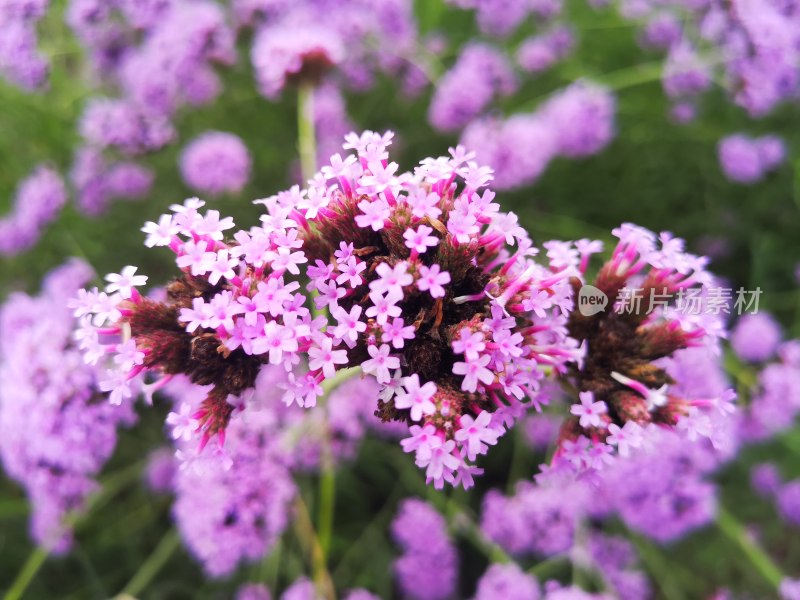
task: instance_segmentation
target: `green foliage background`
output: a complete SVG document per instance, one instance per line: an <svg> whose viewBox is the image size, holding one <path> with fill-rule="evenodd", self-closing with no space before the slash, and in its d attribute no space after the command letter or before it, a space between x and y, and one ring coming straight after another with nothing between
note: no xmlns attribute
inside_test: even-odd
<svg viewBox="0 0 800 600"><path fill-rule="evenodd" d="M610 228L628 220L656 230L671 229L697 251L704 237L722 237L730 243L731 253L712 267L735 286L763 289L762 306L776 313L791 335L800 335L800 298L794 273L800 258L800 114L796 103L755 122L729 102L720 87L702 99L698 121L681 127L668 120L668 105L661 90L659 56L642 52L635 43L636 30L610 9L594 12L580 0L569 0L567 13L579 36L579 51L546 75L524 80L520 92L496 108L505 114L532 109L551 92L584 76L606 84L618 92L617 136L608 148L597 156L578 161L556 160L533 187L498 195L503 207L515 211L536 239L595 237L610 240ZM35 249L12 259L0 259L0 298L17 289L35 292L42 275L71 255L86 258L101 274L135 263L157 283L173 272L167 252L144 249L139 227L192 194L178 178L176 164L181 145L205 129L220 129L241 135L254 155L254 177L243 193L210 203L241 225L256 222L259 210L248 202L288 187L296 155L296 97L288 91L277 105L268 103L256 93L245 46L237 66L225 73L225 94L212 106L182 112L177 121L181 142L145 159L158 173L153 193L145 202L118 202L100 219L86 219L70 206ZM337 473L337 505L331 572L339 588L365 586L387 598L393 594L389 566L395 551L386 531L397 501L408 494L428 497L445 509L477 514L484 491L490 486L512 487L516 480L529 477L544 458L528 451L518 436L508 436L487 461L487 474L472 493L429 491L409 457L387 443L368 439L357 460ZM169 499L145 492L137 471L149 449L162 445L163 407L142 412L140 425L122 433L118 452L105 470L104 480L124 482L116 493L79 522L74 552L65 557L47 561L27 590L27 598L106 598L118 593L141 570L170 527ZM85 100L94 92L78 46L61 22L62 0L42 25L42 45L54 64L51 88L42 95L26 95L0 81L0 214L8 211L16 184L39 162L49 162L65 173L79 139L75 124ZM739 547L715 526L665 549L637 537L642 564L654 580L659 599L704 598L722 583L752 598L771 598L774 594ZM756 460L777 460L786 477L800 476L800 430L764 446L750 450L719 475L723 505L741 521L759 527L765 548L787 574L800 575L800 535L778 521L774 509L749 491L748 469ZM371 92L348 96L350 117L360 128L391 129L399 134L393 157L408 169L425 156L443 154L457 139L434 133L425 117L431 90L412 100L401 97L392 81L382 79ZM140 596L144 598L230 598L239 581L261 580L280 590L306 569L297 537L290 530L273 556L223 582L205 581L199 568L183 549L173 552ZM721 136L737 131L780 134L789 145L791 159L762 183L745 187L725 181L717 162L716 145ZM18 486L0 476L0 591L10 584L34 549L27 535L27 504ZM443 32L452 42L438 70L450 65L461 42L478 37L471 14L445 7L440 0L416 0L416 13L423 33ZM461 543L462 595L470 595L487 559L474 544ZM537 568L540 575L571 578L570 569L556 561ZM750 381L754 374L734 364L739 383ZM299 483L311 499L316 484L311 477ZM526 30L504 44L512 49L530 30Z"/></svg>

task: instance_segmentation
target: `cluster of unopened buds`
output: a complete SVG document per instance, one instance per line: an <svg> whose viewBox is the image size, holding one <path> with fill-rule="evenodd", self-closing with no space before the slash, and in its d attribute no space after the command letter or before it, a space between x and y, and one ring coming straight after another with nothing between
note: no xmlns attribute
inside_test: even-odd
<svg viewBox="0 0 800 600"><path fill-rule="evenodd" d="M393 135L369 132L347 136L344 157L337 154L302 190L299 186L257 202L266 208L259 226L233 232L234 223L212 209L201 215L202 201L193 198L144 228L147 246L167 246L174 252L181 274L159 296L144 297L135 289L147 282L132 266L108 277L106 290L83 291L75 301L75 314L83 323L77 334L88 362L105 361L111 366L102 387L116 404L134 397L141 388L148 397L173 375L182 374L211 390L198 412L168 417L176 430L197 432L200 450L214 436L222 447L226 427L236 408L243 409L262 365L282 365L288 373L283 402L312 408L323 395L323 384L347 368L375 378L380 385L376 417L408 423L411 436L401 442L437 488L446 482L469 487L479 469L473 464L529 407L548 402L540 384L547 376L577 374L584 403L591 382L593 325L582 325L575 317L573 296L591 255L601 249L597 242L548 243L546 260L534 260L538 253L513 213L501 213L491 190L492 170L478 166L461 146L445 157L426 159L412 172L400 173L386 152ZM666 354L699 335L668 324L645 327L644 340L664 348L639 353L647 360ZM622 248L602 274L612 288L657 259ZM697 277L676 278L667 264L652 271L675 287L691 285ZM579 425L595 435L607 421L590 424L582 414ZM634 385L604 374L616 386L637 391ZM638 375L621 364L619 377Z"/></svg>

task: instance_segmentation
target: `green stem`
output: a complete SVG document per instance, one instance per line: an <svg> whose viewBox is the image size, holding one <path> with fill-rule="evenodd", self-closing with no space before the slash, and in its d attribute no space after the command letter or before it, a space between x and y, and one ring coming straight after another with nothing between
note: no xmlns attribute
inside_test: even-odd
<svg viewBox="0 0 800 600"><path fill-rule="evenodd" d="M88 498L83 511L76 511L71 513L64 518L64 526L76 528L82 520L92 510L102 505L119 492L129 483L137 478L141 469L141 463L137 463L116 473L108 478L100 490ZM5 595L3 600L19 600L48 557L50 551L44 546L37 546L30 555Z"/></svg>
<svg viewBox="0 0 800 600"><path fill-rule="evenodd" d="M321 472L319 484L318 497L319 502L317 516L318 522L319 540L323 559L326 563L329 555L332 537L335 505L335 472L329 433L326 430L321 450Z"/></svg>
<svg viewBox="0 0 800 600"><path fill-rule="evenodd" d="M124 588L119 596L128 596L135 597L142 592L164 566L179 545L179 538L175 529L170 529L164 536L148 558L145 561Z"/></svg>
<svg viewBox="0 0 800 600"><path fill-rule="evenodd" d="M298 92L298 147L301 165L302 176L305 182L313 177L316 171L316 140L314 116L314 94L315 88L312 83L304 82L299 85Z"/></svg>
<svg viewBox="0 0 800 600"><path fill-rule="evenodd" d="M319 538L314 529L307 506L299 494L295 504L295 513L294 526L297 536L304 548L305 553L309 556L312 569L313 579L318 592L324 600L335 600L335 589L329 572L327 568L326 559L323 553Z"/></svg>
<svg viewBox="0 0 800 600"><path fill-rule="evenodd" d="M785 577L781 570L758 544L749 537L743 525L724 508L720 506L718 510L717 523L718 527L729 539L737 544L756 570L775 588L779 588L782 581Z"/></svg>
<svg viewBox="0 0 800 600"><path fill-rule="evenodd" d="M644 566L657 585L666 600L681 600L685 595L673 573L671 565L666 565L664 559L656 548L654 548L650 542L637 534L629 533L629 537L633 543Z"/></svg>
<svg viewBox="0 0 800 600"><path fill-rule="evenodd" d="M41 546L37 546L29 557L10 588L4 597L4 600L17 600L21 598L30 583L49 555L49 551Z"/></svg>

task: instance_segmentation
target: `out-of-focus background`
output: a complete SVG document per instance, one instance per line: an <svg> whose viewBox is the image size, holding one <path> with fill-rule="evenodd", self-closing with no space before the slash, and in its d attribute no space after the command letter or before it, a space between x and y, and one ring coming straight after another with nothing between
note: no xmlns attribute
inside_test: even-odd
<svg viewBox="0 0 800 600"><path fill-rule="evenodd" d="M798 93L757 119L731 99L733 82L715 70L705 91L690 100L696 118L678 123L662 79L666 52L641 46L646 16L627 16L622 5L591 7L582 0L568 0L553 21L570 25L575 49L542 73L518 72L515 92L494 100L480 113L494 119L533 111L560 89L586 78L605 87L615 98L614 134L606 146L583 158L554 157L535 181L496 193L500 205L515 212L536 241L590 237L611 242L610 230L625 221L684 237L690 251L711 257L710 269L736 288L761 289L760 309L776 316L786 340L800 334L800 112ZM136 163L153 171L154 183L143 199L113 201L97 215L87 215L71 199L31 248L0 258L0 300L20 290L35 295L45 274L71 256L84 259L101 275L134 264L156 284L173 276L175 267L164 248L146 249L141 226L165 213L169 205L198 194L242 227L256 223L261 210L250 201L274 194L298 182L297 95L291 86L269 101L258 91L249 54L254 34L246 28L236 41L236 64L218 69L220 91L212 102L180 108L170 117L176 133L168 145L136 156ZM26 598L108 598L144 571L149 582L141 598L231 598L243 581L264 581L279 591L305 571L301 542L290 530L270 556L221 579L209 578L182 547L172 551L150 578L147 565L159 562L154 550L171 524L171 495L151 493L136 474L77 521L72 551L43 564L27 587ZM485 462L486 473L473 491L439 492L425 487L423 476L395 443L367 435L354 458L339 467L331 573L337 588L366 587L385 598L397 592L389 572L397 550L388 529L399 498L416 494L446 508L449 501L479 514L483 496L489 488L513 489L515 481L530 478L547 455L520 435L507 436ZM37 25L39 50L50 62L49 84L31 93L0 78L0 215L11 213L18 184L42 162L64 175L74 199L77 185L68 176L83 141L79 126L86 105L93 97L119 95L115 84L92 73L87 49L64 22L68 2L55 1ZM407 171L424 157L442 155L462 138L462 128L446 134L430 124L428 113L437 84L458 58L465 43L484 41L513 59L522 41L551 27L532 16L504 36L488 35L476 22L476 11L433 0L417 0L413 6L414 38L421 47L429 78L414 95L402 91L397 76L378 70L365 88L341 87L352 129L394 130L393 158ZM744 548L719 526L713 524L664 545L639 534L632 535L642 569L653 583L653 598L707 598L726 587L738 598L772 598L775 593ZM777 464L786 482L800 476L800 428L747 448L714 475L721 502L763 547L788 576L800 576L800 526L780 515L774 501L756 493L749 482L752 466L767 461ZM178 167L185 144L210 129L239 135L252 156L251 177L240 191L211 198L187 185ZM0 591L17 578L36 548L29 535L29 504L21 487L0 473ZM780 164L750 184L730 180L720 164L719 145L724 137L735 134L780 136L786 153ZM159 405L141 410L136 426L121 429L116 450L99 477L107 483L143 467L149 452L166 444L162 422L169 408ZM488 560L470 544L460 544L460 598L470 595ZM756 368L729 357L733 386L743 389L756 384ZM545 575L570 580L569 568L556 562ZM314 475L298 475L300 490L314 490ZM103 149L108 161L126 158L114 146ZM691 10L681 6L675 11L690 30ZM460 94L470 95L472 82L465 76ZM496 11L510 10L514 2L497 3ZM627 533L626 525L618 522L610 530ZM7 396L15 383L2 381Z"/></svg>

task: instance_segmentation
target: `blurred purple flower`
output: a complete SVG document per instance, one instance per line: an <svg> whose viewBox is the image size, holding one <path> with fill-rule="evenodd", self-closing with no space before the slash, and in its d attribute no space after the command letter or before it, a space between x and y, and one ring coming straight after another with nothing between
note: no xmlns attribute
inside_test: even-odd
<svg viewBox="0 0 800 600"><path fill-rule="evenodd" d="M209 131L198 136L185 147L180 158L180 171L185 182L195 190L213 196L218 196L224 193L238 193L246 184L250 176L252 161L251 156L240 137L230 133L214 131Z"/></svg>

